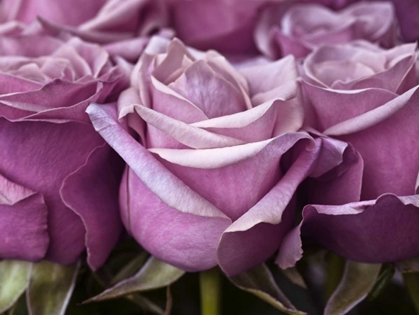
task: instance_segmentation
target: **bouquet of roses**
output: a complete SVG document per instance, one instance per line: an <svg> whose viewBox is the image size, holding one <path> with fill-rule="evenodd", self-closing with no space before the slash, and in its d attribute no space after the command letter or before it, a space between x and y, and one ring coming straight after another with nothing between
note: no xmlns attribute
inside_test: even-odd
<svg viewBox="0 0 420 315"><path fill-rule="evenodd" d="M0 0L0 314L14 315L141 314L244 314L326 314L416 314L418 310L419 204L419 117L418 2L413 0L381 1L329 0Z"/></svg>

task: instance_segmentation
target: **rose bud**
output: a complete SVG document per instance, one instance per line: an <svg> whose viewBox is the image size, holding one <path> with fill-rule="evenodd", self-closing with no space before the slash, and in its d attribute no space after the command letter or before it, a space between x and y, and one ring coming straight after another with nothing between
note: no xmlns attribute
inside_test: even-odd
<svg viewBox="0 0 420 315"><path fill-rule="evenodd" d="M111 63L107 52L95 45L85 43L76 38L65 42L45 36L21 36L16 38L0 37L0 203L0 259L17 259L33 261L45 259L62 264L71 264L87 249L89 267L95 269L101 266L120 236L122 226L119 219L118 202L118 185L122 173L120 159L93 129L85 112L89 102L103 102L109 98L115 98L114 92L122 77Z"/></svg>
<svg viewBox="0 0 420 315"><path fill-rule="evenodd" d="M301 255L300 234L351 260L373 263L393 262L418 256L418 221L419 217L417 188L418 160L418 81L416 44L408 44L385 50L366 42L357 42L351 44L321 47L305 59L302 69L304 93L310 103L307 112L307 124L317 130L329 149L335 147L327 142L335 139L350 143L361 156L362 161L354 161L352 171L344 172L338 168L310 183L309 205L304 208L302 224L289 234L283 245L290 253L277 258L281 267L290 267Z"/></svg>
<svg viewBox="0 0 420 315"><path fill-rule="evenodd" d="M255 40L261 52L274 59L290 54L299 58L305 56L318 46L325 44L335 44L346 43L358 39L362 39L377 43L385 47L391 47L395 45L396 39L396 24L394 16L393 4L386 2L374 2L370 3L364 2L353 4L337 12L332 11L328 8L317 4L294 4L289 1L275 6L267 7L260 15L255 34Z"/></svg>
<svg viewBox="0 0 420 315"><path fill-rule="evenodd" d="M131 88L122 93L118 101L118 114L116 106L105 107L92 104L87 110L96 129L128 164L120 188L121 213L125 227L142 246L154 256L186 271L200 271L219 265L227 275L235 275L263 262L278 250L284 234L289 230L295 215L295 192L298 185L309 173L319 154L319 146L307 133L299 132L303 119L294 58L290 56L276 62L236 70L218 53L211 51L205 53L186 48L179 40L168 41L159 37L154 37L132 72Z"/></svg>

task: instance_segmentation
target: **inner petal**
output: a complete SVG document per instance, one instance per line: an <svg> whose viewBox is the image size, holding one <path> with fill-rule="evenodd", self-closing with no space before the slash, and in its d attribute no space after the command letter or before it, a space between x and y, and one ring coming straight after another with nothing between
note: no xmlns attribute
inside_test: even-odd
<svg viewBox="0 0 420 315"><path fill-rule="evenodd" d="M197 61L192 65L174 82L168 86L189 100L202 110L209 118L213 118L232 114L246 110L246 106L244 98L241 92L230 82L218 74L204 61Z"/></svg>

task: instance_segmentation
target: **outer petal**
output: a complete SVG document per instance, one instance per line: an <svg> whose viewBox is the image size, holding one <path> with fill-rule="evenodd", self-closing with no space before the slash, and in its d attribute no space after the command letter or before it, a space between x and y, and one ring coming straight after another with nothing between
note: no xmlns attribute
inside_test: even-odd
<svg viewBox="0 0 420 315"><path fill-rule="evenodd" d="M310 101L312 107L315 111L318 124L317 129L323 131L337 124L363 114L381 106L391 101L396 98L397 94L381 89L368 89L351 91L327 89L314 86L306 82L303 85L306 92L306 95Z"/></svg>
<svg viewBox="0 0 420 315"><path fill-rule="evenodd" d="M39 194L29 189L12 182L0 175L0 259L18 259L36 261L45 257L49 241L47 223L47 207L41 194Z"/></svg>
<svg viewBox="0 0 420 315"><path fill-rule="evenodd" d="M120 201L123 213L128 215L126 228L143 247L154 256L177 267L190 272L205 270L217 266L216 253L217 247L220 237L225 229L229 226L230 221L220 217L211 217L185 213L170 207L149 190L132 170L128 169L121 187L122 192ZM162 183L162 191L167 190Z"/></svg>
<svg viewBox="0 0 420 315"><path fill-rule="evenodd" d="M281 177L280 161L283 154L290 150L299 140L310 137L304 133L291 133L269 140L231 147L202 150L192 150L150 149L151 152L158 154L166 168L207 200L218 207L221 211L234 220L240 217L258 202L275 184Z"/></svg>
<svg viewBox="0 0 420 315"><path fill-rule="evenodd" d="M5 94L0 96L0 115L10 120L17 120L31 116L40 119L44 118L69 119L87 122L87 117L79 107L87 107L87 101L91 101L91 98L97 93L98 83L93 81L86 83L72 83L65 81L55 80L38 90L28 92Z"/></svg>
<svg viewBox="0 0 420 315"><path fill-rule="evenodd" d="M365 262L374 263L394 262L415 257L419 255L419 228L418 223L419 219L418 196L399 197L392 194L381 195L377 200L365 201L338 206L310 205L304 208L302 234L311 238L331 250L348 259Z"/></svg>
<svg viewBox="0 0 420 315"><path fill-rule="evenodd" d="M114 153L106 144L95 149L90 155L86 163L64 180L61 190L61 195L64 203L77 214L81 217L86 230L86 245L88 256L88 262L93 271L102 265L120 237L122 230L119 214L118 199L118 188L122 171L122 165L121 160L116 157Z"/></svg>
<svg viewBox="0 0 420 315"><path fill-rule="evenodd" d="M18 37L0 36L0 55L5 56L18 56L33 57L46 56L51 54L63 44L61 40L51 37L40 35L29 35L25 36L24 40Z"/></svg>
<svg viewBox="0 0 420 315"><path fill-rule="evenodd" d="M197 194L166 169L148 152L127 133L116 121L116 108L109 106L100 106L93 103L87 110L96 129L123 158L132 169L124 178L121 190L126 192L121 195L129 200L121 200L124 222L128 224L127 228L142 245L154 255L179 267L189 271L195 271L210 268L216 264L216 249L218 240L221 234L231 222L221 211Z"/></svg>
<svg viewBox="0 0 420 315"><path fill-rule="evenodd" d="M167 25L168 18L164 1L158 0L148 1L150 0L94 0L92 3L92 9L88 18L83 18L78 9L77 17L82 18L78 23L69 23L68 19L62 18L60 14L53 16L49 14L38 14L43 30L51 34L60 36L64 33L68 33L81 38L87 41L99 43L109 43L123 40L140 35L148 35L155 30ZM61 4L58 7L62 9L66 7ZM41 0L48 3L51 0ZM34 3L36 2L32 0L26 0ZM52 9L57 9L53 4Z"/></svg>
<svg viewBox="0 0 420 315"><path fill-rule="evenodd" d="M320 138L316 140L319 144L320 150L315 166L311 171L309 178L305 182L304 187L310 187L303 191L307 199L312 203L317 202L325 204L342 204L350 202L359 201L361 192L363 171L363 161L358 153L350 146L346 143L334 139L324 138ZM302 222L285 236L281 245L279 251L276 261L281 268L286 269L294 266L297 261L302 257L303 252L302 248L301 233Z"/></svg>
<svg viewBox="0 0 420 315"><path fill-rule="evenodd" d="M288 206L292 199L298 186L301 182L308 174L315 162L319 153L319 145L315 150L311 148L304 149L301 154L274 188L270 191L248 211L231 225L222 236L218 251L219 266L230 276L235 275L255 266L266 260L270 256L278 249L284 236L290 228L294 218L295 203L291 203L289 207Z"/></svg>
<svg viewBox="0 0 420 315"><path fill-rule="evenodd" d="M64 264L73 263L84 249L84 242L85 230L79 217L72 211L65 206L60 197L59 190L64 178L84 164L89 154L94 148L103 143L100 137L94 131L91 126L77 123L66 123L58 124L43 122L9 122L1 117L0 122L0 141L2 148L0 155L0 172L12 181L25 186L42 194L48 207L48 217L50 244L47 255L48 259Z"/></svg>
<svg viewBox="0 0 420 315"><path fill-rule="evenodd" d="M362 200L373 199L382 194L390 192L400 195L406 195L413 194L419 168L418 162L419 156L418 138L419 128L418 88L414 88L379 108L330 128L324 132L328 134L333 134L346 142L350 142L363 158L365 166L362 195Z"/></svg>
<svg viewBox="0 0 420 315"><path fill-rule="evenodd" d="M349 144L341 141L330 138L322 138L322 144L319 157L317 161L316 167L311 173L307 185L309 188L305 192L310 203L335 205L358 201L360 200L362 187L362 182L364 167L364 163L362 158L358 152Z"/></svg>
<svg viewBox="0 0 420 315"><path fill-rule="evenodd" d="M93 17L99 9L107 0L94 0L87 3L83 1L72 1L71 3L65 0L21 0L16 19L28 23L32 22L38 16L58 22L67 25L77 25ZM79 9L83 6L83 10Z"/></svg>

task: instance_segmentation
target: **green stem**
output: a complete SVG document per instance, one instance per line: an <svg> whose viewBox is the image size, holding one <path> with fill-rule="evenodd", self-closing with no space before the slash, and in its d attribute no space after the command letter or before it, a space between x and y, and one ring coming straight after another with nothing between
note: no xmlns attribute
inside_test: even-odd
<svg viewBox="0 0 420 315"><path fill-rule="evenodd" d="M201 305L201 315L220 315L220 276L219 272L217 268L214 268L200 273L200 283Z"/></svg>

